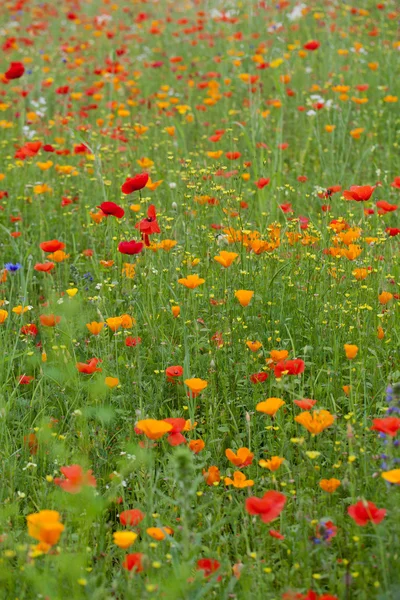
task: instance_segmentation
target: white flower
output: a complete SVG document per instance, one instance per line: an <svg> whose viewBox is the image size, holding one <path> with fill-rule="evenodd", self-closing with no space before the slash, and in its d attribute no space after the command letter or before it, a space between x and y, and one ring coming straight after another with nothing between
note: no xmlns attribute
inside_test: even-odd
<svg viewBox="0 0 400 600"><path fill-rule="evenodd" d="M303 16L302 10L307 7L306 6L305 4L300 4L296 6L295 6L292 12L287 14L287 18L291 21L297 20Z"/></svg>
<svg viewBox="0 0 400 600"><path fill-rule="evenodd" d="M22 127L22 129L23 133L26 138L31 139L36 136L36 131L29 128L30 127L26 125Z"/></svg>

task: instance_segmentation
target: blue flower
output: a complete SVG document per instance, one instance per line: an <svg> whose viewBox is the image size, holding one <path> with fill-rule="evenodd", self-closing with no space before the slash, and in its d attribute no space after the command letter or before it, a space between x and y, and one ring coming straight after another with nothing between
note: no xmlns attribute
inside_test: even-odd
<svg viewBox="0 0 400 600"><path fill-rule="evenodd" d="M15 272L22 268L22 265L19 263L14 263L16 264L10 263L6 263L5 265L5 269L10 272Z"/></svg>

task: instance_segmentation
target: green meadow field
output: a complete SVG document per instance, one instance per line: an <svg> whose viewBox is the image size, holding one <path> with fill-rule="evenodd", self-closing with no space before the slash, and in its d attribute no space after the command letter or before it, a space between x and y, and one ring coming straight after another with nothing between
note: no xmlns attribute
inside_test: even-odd
<svg viewBox="0 0 400 600"><path fill-rule="evenodd" d="M3 0L0 9L0 600L212 600L400 600L400 245L400 77L399 4L394 0L345 3L334 0L176 0L62 0Z"/></svg>

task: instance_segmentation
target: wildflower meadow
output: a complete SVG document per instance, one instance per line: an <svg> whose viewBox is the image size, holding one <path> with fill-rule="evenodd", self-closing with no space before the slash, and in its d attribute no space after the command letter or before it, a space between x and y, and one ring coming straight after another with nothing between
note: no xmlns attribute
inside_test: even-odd
<svg viewBox="0 0 400 600"><path fill-rule="evenodd" d="M0 600L226 600L400 600L400 110L400 5L394 0L134 0L0 0Z"/></svg>

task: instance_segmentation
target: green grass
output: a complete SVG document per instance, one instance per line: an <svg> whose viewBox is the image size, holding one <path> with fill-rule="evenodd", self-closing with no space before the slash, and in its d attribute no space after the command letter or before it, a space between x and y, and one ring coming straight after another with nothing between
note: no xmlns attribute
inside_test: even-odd
<svg viewBox="0 0 400 600"><path fill-rule="evenodd" d="M13 60L25 63L23 78L0 84L0 192L0 242L0 308L9 314L0 327L0 591L4 599L176 599L225 598L277 600L290 591L306 599L308 590L342 600L398 599L400 594L399 487L385 482L380 473L396 468L400 457L395 438L388 442L371 429L373 419L386 416L386 386L400 382L399 236L389 236L385 229L400 227L397 210L379 216L376 201L400 202L400 190L390 184L400 175L399 102L386 99L399 96L396 2L389 0L382 9L368 0L354 10L341 3L309 2L310 11L297 20L288 20L296 3L279 9L279 3L229 2L236 23L215 20L221 3L109 3L94 0L77 8L64 3L45 5L31 0L20 6L10 1L0 7L0 21L4 41L16 36L15 47L3 50L0 69L4 74ZM187 441L202 439L206 447L196 455L185 446L171 448L165 435L154 446L134 430L138 420L182 417L198 424L184 435ZM28 535L26 516L45 509L58 511L65 529L46 555L31 551L38 541ZM152 246L133 258L117 252L119 241L141 238L135 225L146 216L149 204L155 204L160 231L150 242L177 241L169 252ZM292 400L317 399L316 409L326 409L336 417L333 425L314 437L294 419L301 411ZM279 518L268 524L245 510L245 500L277 489L288 498ZM54 484L61 467L74 464L92 470L98 484L71 495ZM240 470L255 484L245 490L224 486L235 470L224 450L248 447L255 454L252 464ZM335 239L331 221L340 219L360 232L354 243L363 250L354 260L329 254L329 249L347 247ZM112 534L123 529L118 514L136 507L146 516L133 530L139 535L128 551L116 547ZM304 374L277 378L266 362L272 350L288 350L288 358L305 361ZM382 523L359 527L346 510L362 498L388 511ZM272 242L270 225L280 226L280 245L259 254L227 235L234 230ZM65 243L68 256L48 274L33 268L47 259L39 244L54 238ZM136 320L132 328L91 335L85 324L127 314ZM161 185L125 196L120 191L125 179L144 170ZM30 139L71 151L70 155L41 151L22 161L14 155ZM124 207L125 218L107 217L97 224L91 216L106 199ZM352 186L379 183L368 202L346 201L342 194ZM286 401L273 418L256 411L256 405L271 396ZM317 524L330 519L338 529L330 542L315 543ZM128 571L121 565L127 553L142 553L143 572ZM201 558L218 559L221 567L209 578L195 567ZM208 381L207 388L194 399L182 381L194 377ZM227 270L213 259L223 249L239 254ZM145 529L169 526L175 532L162 541L153 540ZM75 365L96 357L102 372L82 374ZM167 381L165 368L179 364L185 371L176 386ZM276 455L286 459L278 471L271 472L257 463ZM203 474L211 465L220 468L221 482L207 486ZM195 273L206 282L192 291L177 281ZM341 485L332 495L319 488L320 479L339 478ZM249 306L241 307L234 294L241 289L255 291ZM40 314L56 314L62 319L55 328L40 325ZM343 347L347 342L359 346L357 357L348 361ZM339 184L342 190L323 200L317 194ZM38 326L36 337L20 333L27 323ZM249 376L263 371L270 376L255 386ZM317 51L301 51L311 38L321 42ZM123 271L124 263L135 263L135 276L129 279ZM368 267L367 279L357 281L352 271ZM2 275L8 262L22 264L22 269ZM378 301L382 290L395 295L385 306ZM253 87L241 79L241 73L259 76ZM105 377L118 377L119 385L111 390L105 383ZM245 344L250 339L263 345L253 354ZM98 26L94 18L107 13L113 19ZM226 131L217 143L208 140L219 128ZM91 151L75 155L74 146L84 143ZM125 346L126 337L142 338L135 347ZM260 190L254 183L263 176L271 181ZM27 385L18 384L21 374L35 378ZM282 541L268 535L271 528L285 536ZM241 152L238 160L227 160L226 152ZM155 164L143 167L137 161L145 156ZM68 165L76 174L63 173L55 168ZM12 312L16 306L30 307L23 315ZM33 449L25 440L32 433L37 437ZM46 184L51 190L37 194L37 184ZM257 60L271 63L269 68L257 69ZM170 309L177 304L182 310L176 319ZM134 128L138 123L149 129L139 135ZM304 236L292 245L287 234ZM284 213L280 205L289 203L294 212ZM61 86L70 86L65 96L55 92ZM229 179L215 173L237 170ZM222 334L223 345L216 344L214 334ZM326 106L313 110L320 97ZM46 171L37 164L53 161ZM219 159L206 155L221 149ZM299 217L310 219L304 230ZM359 140L350 133L361 127ZM62 207L63 196L74 200Z"/></svg>

